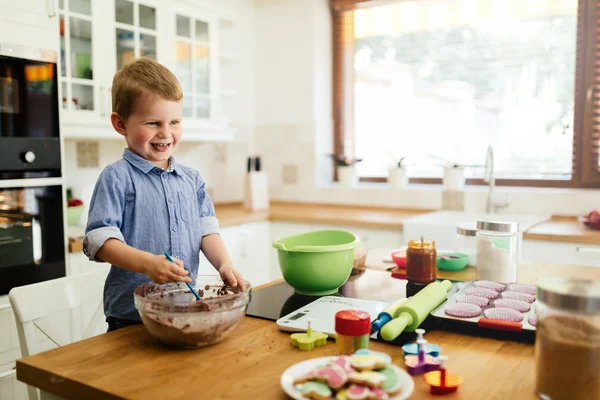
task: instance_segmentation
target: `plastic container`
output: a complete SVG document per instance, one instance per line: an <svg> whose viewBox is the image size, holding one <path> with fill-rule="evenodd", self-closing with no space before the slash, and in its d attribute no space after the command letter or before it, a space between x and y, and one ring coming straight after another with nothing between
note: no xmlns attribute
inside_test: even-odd
<svg viewBox="0 0 600 400"><path fill-rule="evenodd" d="M426 241L422 240L410 240L406 252L406 280L413 283L426 284L436 281L437 276L437 254L435 245L435 241Z"/></svg>
<svg viewBox="0 0 600 400"><path fill-rule="evenodd" d="M251 296L251 285L246 281L246 290L224 286L223 281L217 276L208 275L197 277L194 287L203 298L198 302L185 284L178 283L158 284L150 282L140 286L134 291L135 306L139 313L145 326L151 335L168 345L180 348L193 348L202 347L217 343L225 339L234 330L245 313Z"/></svg>
<svg viewBox="0 0 600 400"><path fill-rule="evenodd" d="M340 310L335 315L336 343L339 355L350 355L360 349L368 349L371 330L370 314L366 312L358 310Z"/></svg>
<svg viewBox="0 0 600 400"><path fill-rule="evenodd" d="M572 278L551 277L539 280L537 288L537 330L535 350L536 364L536 392L542 399L567 399L571 400L600 399L600 280L584 280Z"/></svg>
<svg viewBox="0 0 600 400"><path fill-rule="evenodd" d="M517 276L517 270L519 243L518 223L514 222L477 220L477 280L488 280L497 282L508 283L516 282Z"/></svg>
<svg viewBox="0 0 600 400"><path fill-rule="evenodd" d="M457 239L458 245L457 252L465 254L469 256L468 266L475 267L477 264L477 228L475 224L462 224L457 226Z"/></svg>

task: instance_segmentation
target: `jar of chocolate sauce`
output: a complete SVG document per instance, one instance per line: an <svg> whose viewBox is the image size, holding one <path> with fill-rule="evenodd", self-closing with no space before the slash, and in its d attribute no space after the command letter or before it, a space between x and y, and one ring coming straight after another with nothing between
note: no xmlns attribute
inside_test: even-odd
<svg viewBox="0 0 600 400"><path fill-rule="evenodd" d="M409 240L408 247L406 253L406 277L407 281L412 283L427 284L435 281L437 277L437 253L435 245L435 241L424 241L422 237L420 240Z"/></svg>

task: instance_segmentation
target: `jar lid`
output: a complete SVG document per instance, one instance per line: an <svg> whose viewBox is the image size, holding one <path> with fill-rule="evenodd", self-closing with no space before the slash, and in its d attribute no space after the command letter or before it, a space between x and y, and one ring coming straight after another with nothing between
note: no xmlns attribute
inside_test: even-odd
<svg viewBox="0 0 600 400"><path fill-rule="evenodd" d="M335 330L337 334L349 336L360 336L372 333L371 332L370 314L366 312L358 310L340 310L335 315Z"/></svg>
<svg viewBox="0 0 600 400"><path fill-rule="evenodd" d="M558 277L547 277L539 280L537 284L537 296L540 301L552 307L572 311L583 313L596 313L600 312L600 280L590 280L574 278Z"/></svg>
<svg viewBox="0 0 600 400"><path fill-rule="evenodd" d="M507 233L518 233L519 224L516 222L501 221L497 221L477 220L477 230L498 232Z"/></svg>
<svg viewBox="0 0 600 400"><path fill-rule="evenodd" d="M409 240L407 248L428 249L434 249L435 247L435 241L431 240L426 240L421 239L417 240Z"/></svg>
<svg viewBox="0 0 600 400"><path fill-rule="evenodd" d="M474 237L477 236L478 229L477 228L474 223L468 223L470 224L465 224L457 225L457 234L464 236L470 237Z"/></svg>

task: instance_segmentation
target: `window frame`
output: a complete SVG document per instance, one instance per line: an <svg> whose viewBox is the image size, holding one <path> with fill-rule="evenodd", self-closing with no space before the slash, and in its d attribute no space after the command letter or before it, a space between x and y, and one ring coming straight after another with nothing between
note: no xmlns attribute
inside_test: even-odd
<svg viewBox="0 0 600 400"><path fill-rule="evenodd" d="M594 78L600 79L600 67L595 68L595 61L600 55L600 51L594 48L600 40L600 34L595 33L600 19L598 2L594 0L578 0L574 102L572 175L570 180L516 179L495 179L496 186L565 188L600 188L600 168L598 164L600 149L595 154L587 148L599 148L600 122L600 85L594 86ZM344 151L344 142L354 143L354 133L352 132L354 103L352 90L345 90L353 80L353 64L346 61L353 55L354 35L352 18L346 18L351 22L344 26L344 14L359 8L371 7L394 2L394 0L330 0L331 20L332 24L333 66L332 104L334 132L333 143L335 154L338 158L354 157L354 148ZM442 178L411 177L408 182L415 184L443 184ZM489 184L480 178L470 178L465 180L467 185L484 186ZM361 177L359 182L387 182L387 177ZM598 116L598 122L594 126L594 114ZM336 168L333 168L335 181L337 179ZM347 135L352 135L349 141ZM597 97L597 104L593 103Z"/></svg>

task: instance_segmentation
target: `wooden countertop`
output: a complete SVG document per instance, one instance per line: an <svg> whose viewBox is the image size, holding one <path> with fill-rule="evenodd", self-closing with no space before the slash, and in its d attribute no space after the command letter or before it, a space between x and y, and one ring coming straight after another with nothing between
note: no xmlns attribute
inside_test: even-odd
<svg viewBox="0 0 600 400"><path fill-rule="evenodd" d="M548 221L539 224L531 228L524 233L524 239L535 240L589 244L593 244L600 245L600 232L583 227L579 222L576 217L562 216L554 216Z"/></svg>
<svg viewBox="0 0 600 400"><path fill-rule="evenodd" d="M150 336L143 326L128 327L33 356L17 360L17 378L21 381L67 399L156 398L167 399L171 398L268 399L287 399L279 384L280 375L287 367L307 359L335 355L336 348L333 342L309 352L302 352L290 346L288 334L279 331L272 321L245 317L232 335L220 344L197 350L174 350L160 344ZM537 399L534 389L535 379L534 345L435 330L427 333L428 340L441 346L445 354L449 356L448 367L452 372L462 375L465 381L456 394L452 395L452 399L478 399L485 393L485 398L510 399ZM533 283L540 277L551 275L596 278L598 273L597 268L533 263L519 265L519 281ZM372 341L369 348L390 354L395 364L404 367L401 347ZM416 376L413 399L434 399L421 377ZM370 270L373 275L389 273Z"/></svg>
<svg viewBox="0 0 600 400"><path fill-rule="evenodd" d="M407 218L426 213L433 210L390 208L302 203L272 202L269 210L252 212L245 210L240 203L219 204L215 205L216 211L221 227L226 227L261 221L272 221L316 223L369 228L403 230L403 221ZM575 217L556 216L548 221L539 224L527 230L524 234L524 239L535 240L565 242L600 245L600 232L587 229L581 226ZM80 234L74 235L69 234L69 248L71 252L80 252L82 247L82 238Z"/></svg>

